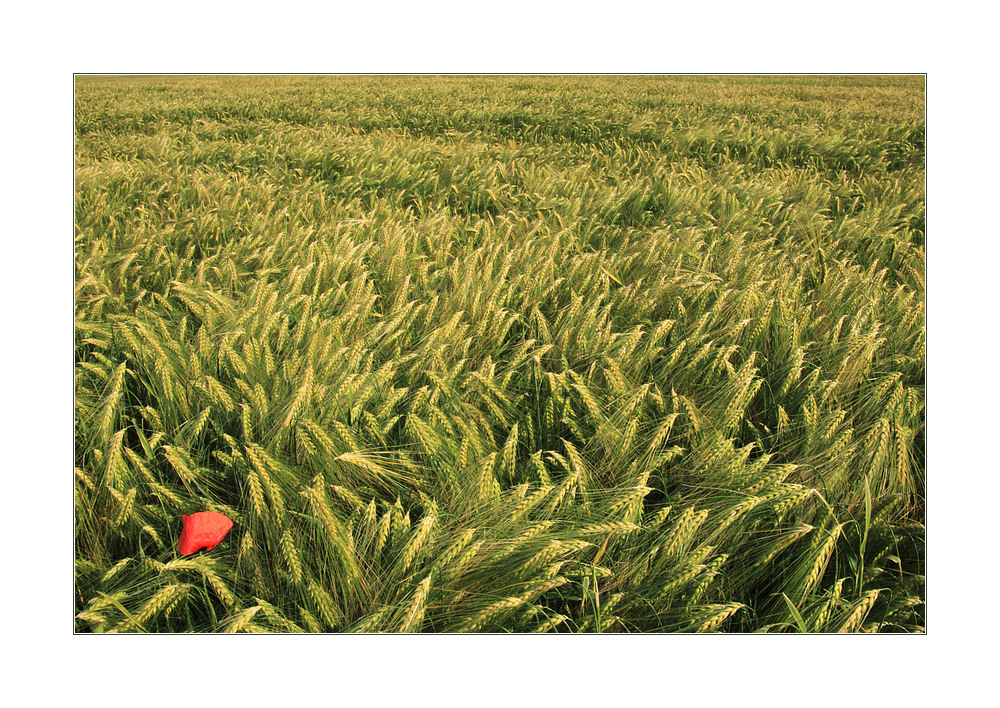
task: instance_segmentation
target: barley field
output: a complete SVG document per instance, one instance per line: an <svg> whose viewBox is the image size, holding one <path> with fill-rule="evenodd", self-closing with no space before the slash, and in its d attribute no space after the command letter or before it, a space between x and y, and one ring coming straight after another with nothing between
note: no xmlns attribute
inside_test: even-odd
<svg viewBox="0 0 1000 708"><path fill-rule="evenodd" d="M81 77L75 79L75 632L430 633L924 633L925 122L923 76L211 76ZM228 515L234 525L217 548L186 556L178 552L182 516L208 510Z"/></svg>

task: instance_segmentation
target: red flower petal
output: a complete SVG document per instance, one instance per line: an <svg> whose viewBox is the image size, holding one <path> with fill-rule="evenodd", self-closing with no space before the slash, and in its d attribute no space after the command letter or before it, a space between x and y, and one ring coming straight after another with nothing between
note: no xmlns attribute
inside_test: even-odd
<svg viewBox="0 0 1000 708"><path fill-rule="evenodd" d="M183 527L178 547L180 553L185 555L195 553L203 548L211 550L218 545L233 526L233 521L223 514L211 511L204 511L183 516Z"/></svg>

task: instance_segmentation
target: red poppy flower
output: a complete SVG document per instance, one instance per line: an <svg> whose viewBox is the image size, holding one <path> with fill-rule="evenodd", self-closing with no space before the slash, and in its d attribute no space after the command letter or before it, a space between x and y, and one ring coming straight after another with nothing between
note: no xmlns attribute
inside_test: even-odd
<svg viewBox="0 0 1000 708"><path fill-rule="evenodd" d="M211 550L218 545L233 526L233 521L223 514L211 511L204 511L183 516L183 527L178 547L180 553L185 555L195 553L203 548Z"/></svg>

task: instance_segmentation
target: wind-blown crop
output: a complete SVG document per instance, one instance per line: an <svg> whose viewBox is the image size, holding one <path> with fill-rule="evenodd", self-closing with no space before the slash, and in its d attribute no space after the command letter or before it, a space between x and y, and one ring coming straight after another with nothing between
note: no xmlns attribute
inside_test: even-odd
<svg viewBox="0 0 1000 708"><path fill-rule="evenodd" d="M922 78L902 77L216 77L79 78L76 86L75 515L77 631L115 632L923 632L924 582L924 126ZM235 524L218 548L188 558L177 552L183 514L224 512Z"/></svg>

